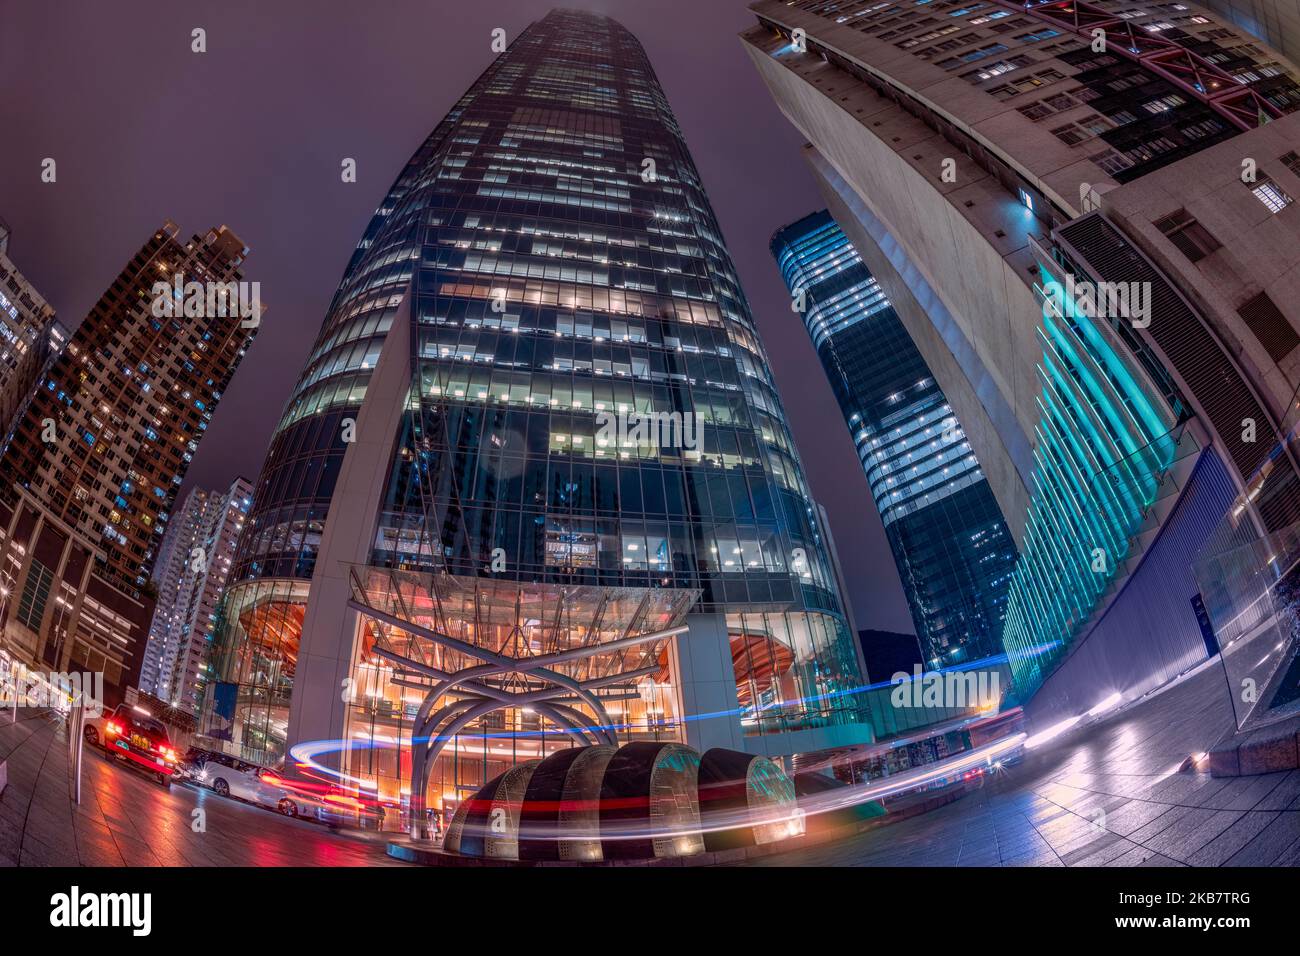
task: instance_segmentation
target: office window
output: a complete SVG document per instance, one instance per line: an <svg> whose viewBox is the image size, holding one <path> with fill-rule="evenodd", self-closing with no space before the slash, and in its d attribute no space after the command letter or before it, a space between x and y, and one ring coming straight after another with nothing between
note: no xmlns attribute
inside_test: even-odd
<svg viewBox="0 0 1300 956"><path fill-rule="evenodd" d="M39 630L53 580L53 575L50 569L34 558L21 597L17 617L19 621L32 630Z"/></svg>
<svg viewBox="0 0 1300 956"><path fill-rule="evenodd" d="M1037 42L1046 39L1052 38L1060 35L1059 31L1049 28L1044 29L1029 33L1016 36L1016 40L1028 43Z"/></svg>
<svg viewBox="0 0 1300 956"><path fill-rule="evenodd" d="M1112 176L1130 167L1132 163L1124 156L1109 148L1091 157L1090 160Z"/></svg>
<svg viewBox="0 0 1300 956"><path fill-rule="evenodd" d="M1293 201L1287 193L1274 183L1268 177L1263 176L1253 185L1247 184L1256 198L1268 208L1274 214L1279 212Z"/></svg>
<svg viewBox="0 0 1300 956"><path fill-rule="evenodd" d="M1112 124L1104 118L1096 114L1088 114L1076 121L1077 125L1085 129L1094 135L1098 135L1112 128Z"/></svg>
<svg viewBox="0 0 1300 956"><path fill-rule="evenodd" d="M1065 125L1051 130L1054 135L1065 144L1072 146L1085 141L1091 138L1091 134L1087 131L1071 123Z"/></svg>

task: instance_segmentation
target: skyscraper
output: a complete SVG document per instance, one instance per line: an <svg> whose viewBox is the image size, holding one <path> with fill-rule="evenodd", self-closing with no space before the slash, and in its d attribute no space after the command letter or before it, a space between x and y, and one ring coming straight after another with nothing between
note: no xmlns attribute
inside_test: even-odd
<svg viewBox="0 0 1300 956"><path fill-rule="evenodd" d="M767 361L700 179L644 51L628 31L605 17L556 10L524 31L492 62L408 162L361 238L272 441L224 607L219 667L202 730L232 740L247 756L270 760L295 744L344 751L322 761L394 798L410 786L437 806L518 762L577 741L676 740L776 753L870 739L846 691L859 680L859 662Z"/></svg>
<svg viewBox="0 0 1300 956"><path fill-rule="evenodd" d="M824 210L782 228L773 235L771 248L821 361L852 436L891 547L927 663L934 668L1000 653L1007 589L1017 553L978 463L948 402L879 285L845 235Z"/></svg>
<svg viewBox="0 0 1300 956"><path fill-rule="evenodd" d="M240 306L247 301L239 269L248 249L224 226L182 243L170 221L147 240L88 314L36 389L0 458L0 545L3 550L5 644L24 662L54 669L103 672L107 696L115 700L138 675L154 602L149 576L175 495L224 390L254 334L257 319L240 316Z"/></svg>
<svg viewBox="0 0 1300 956"><path fill-rule="evenodd" d="M178 708L197 714L208 681L207 664L220 600L232 567L236 545L251 503L251 482L240 476L224 491L192 488L180 510L170 519L154 574L158 600L146 648L139 687L143 691Z"/></svg>
<svg viewBox="0 0 1300 956"><path fill-rule="evenodd" d="M0 337L4 338L0 345L0 438L7 434L43 372L66 342L66 331L57 320L53 309L17 268L8 255L9 229L0 221Z"/></svg>
<svg viewBox="0 0 1300 956"><path fill-rule="evenodd" d="M1298 414L1300 311L1289 277L1300 262L1300 224L1293 197L1300 194L1300 83L1291 62L1204 10L1182 4L958 2L759 2L751 4L760 24L742 35L742 44L783 112L811 144L806 153L832 214L879 280L964 428L1019 548L1003 641L1032 718L1067 719L1141 695L1195 665L1206 656L1202 625L1236 636L1262 605L1233 582L1269 580L1269 561L1288 568L1296 546L1277 537L1300 518L1300 478L1289 442ZM1274 703L1295 698L1272 689L1294 640L1288 632L1230 656ZM1207 554L1256 552L1256 565L1208 576L1196 570Z"/></svg>

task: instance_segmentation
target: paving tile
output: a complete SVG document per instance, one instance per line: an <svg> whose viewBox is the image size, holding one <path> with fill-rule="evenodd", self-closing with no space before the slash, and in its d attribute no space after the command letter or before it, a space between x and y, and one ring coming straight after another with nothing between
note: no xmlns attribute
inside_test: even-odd
<svg viewBox="0 0 1300 956"><path fill-rule="evenodd" d="M1230 778L1225 786L1211 797L1199 803L1199 806L1217 809L1251 810L1281 784L1286 775L1273 773L1257 776Z"/></svg>
<svg viewBox="0 0 1300 956"><path fill-rule="evenodd" d="M1127 837L1140 844L1145 844L1148 840L1171 827L1194 809L1190 807L1180 806L1165 806L1164 811L1151 817L1147 823L1140 827L1127 833Z"/></svg>
<svg viewBox="0 0 1300 956"><path fill-rule="evenodd" d="M1285 867L1293 867L1300 866L1300 839L1291 844L1291 846L1275 859L1271 865Z"/></svg>
<svg viewBox="0 0 1300 956"><path fill-rule="evenodd" d="M1126 838L1114 833L1094 827L1088 839L1080 842L1061 853L1062 859L1067 866L1080 865L1088 865L1085 861L1103 855L1117 845L1131 843Z"/></svg>
<svg viewBox="0 0 1300 956"><path fill-rule="evenodd" d="M1112 861L1139 848L1136 844L1126 838L1116 835L1112 835L1113 841L1103 845L1100 840L1096 845L1097 849L1094 853L1069 861L1070 866L1095 867L1107 866Z"/></svg>
<svg viewBox="0 0 1300 956"><path fill-rule="evenodd" d="M1004 859L1003 866L1022 866L1037 867L1041 866L1052 867L1065 866L1058 855L1048 850L1041 853Z"/></svg>
<svg viewBox="0 0 1300 956"><path fill-rule="evenodd" d="M1195 808L1190 810L1172 825L1145 841L1145 845L1176 860L1184 861L1233 824L1244 814L1240 811Z"/></svg>
<svg viewBox="0 0 1300 956"><path fill-rule="evenodd" d="M1148 825L1173 808L1169 805L1148 803L1135 799L1114 812L1107 815L1105 825L1107 829L1124 836L1128 836Z"/></svg>
<svg viewBox="0 0 1300 956"><path fill-rule="evenodd" d="M1291 806L1300 796L1300 769L1284 775L1277 785L1255 805L1254 809L1259 811L1284 810Z"/></svg>
<svg viewBox="0 0 1300 956"><path fill-rule="evenodd" d="M1288 811L1281 813L1238 851L1226 860L1224 866L1271 866L1288 853L1288 849L1300 839L1300 812Z"/></svg>
<svg viewBox="0 0 1300 956"><path fill-rule="evenodd" d="M1144 846L1136 845L1131 850L1108 861L1106 865L1112 867L1139 866L1148 859L1161 856L1156 852Z"/></svg>

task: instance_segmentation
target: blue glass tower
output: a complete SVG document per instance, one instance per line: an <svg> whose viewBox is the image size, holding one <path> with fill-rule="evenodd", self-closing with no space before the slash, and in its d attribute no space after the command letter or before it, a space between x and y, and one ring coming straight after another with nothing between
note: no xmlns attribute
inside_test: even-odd
<svg viewBox="0 0 1300 956"><path fill-rule="evenodd" d="M414 761L416 779L427 773L431 806L572 738L669 740L736 747L748 737L857 728L858 659L813 507L764 352L696 168L643 48L627 30L605 17L556 10L524 31L492 62L406 164L362 236L272 441L219 626L218 682L204 724L254 758L272 759L303 740L366 741L346 758L352 775L395 797L408 787L411 742L431 747ZM416 657L421 676L393 680L393 662ZM420 681L472 670L440 687ZM422 710L416 691L442 695ZM560 681L570 696L541 699Z"/></svg>
<svg viewBox="0 0 1300 956"><path fill-rule="evenodd" d="M1008 586L1016 558L1016 548L978 463L949 405L880 286L828 212L822 210L781 229L773 237L772 250L823 365L851 433L894 556L928 665L947 665L1000 652Z"/></svg>

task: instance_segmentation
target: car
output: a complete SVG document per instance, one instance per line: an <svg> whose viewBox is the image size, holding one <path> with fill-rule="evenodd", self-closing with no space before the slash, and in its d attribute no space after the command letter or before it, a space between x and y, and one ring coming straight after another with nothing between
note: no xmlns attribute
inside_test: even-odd
<svg viewBox="0 0 1300 956"><path fill-rule="evenodd" d="M198 748L190 747L178 760L175 779L179 781L191 781L195 780L206 758L198 759Z"/></svg>
<svg viewBox="0 0 1300 956"><path fill-rule="evenodd" d="M289 789L274 769L259 766L222 753L208 753L195 781L221 796L230 797L274 809L288 817L315 815L317 805L315 799L308 794Z"/></svg>
<svg viewBox="0 0 1300 956"><path fill-rule="evenodd" d="M176 779L181 780L198 782L199 775L209 760L219 752L198 747L190 746L179 760L177 766Z"/></svg>
<svg viewBox="0 0 1300 956"><path fill-rule="evenodd" d="M83 738L88 745L102 748L108 757L129 763L153 775L160 784L169 788L179 760L165 725L141 708L124 704L107 714L89 721L83 727Z"/></svg>

